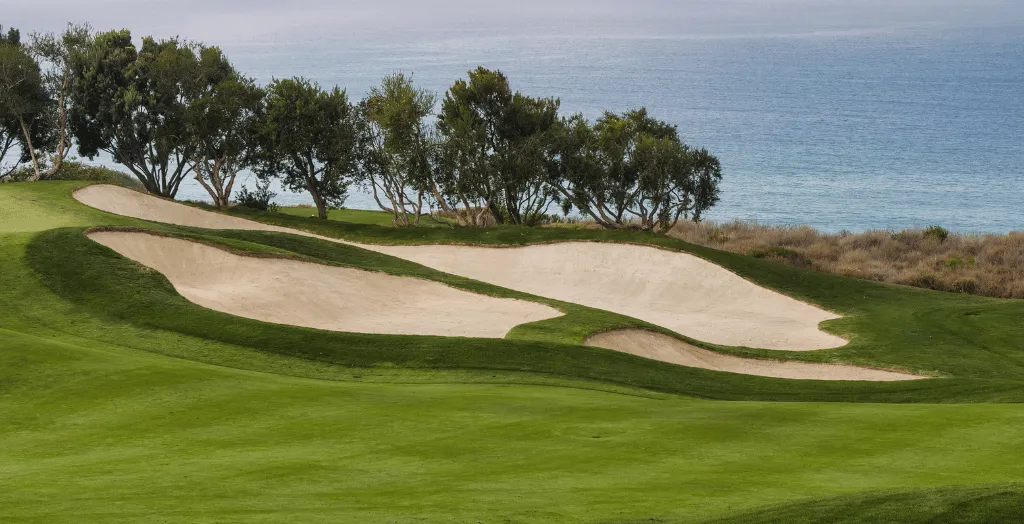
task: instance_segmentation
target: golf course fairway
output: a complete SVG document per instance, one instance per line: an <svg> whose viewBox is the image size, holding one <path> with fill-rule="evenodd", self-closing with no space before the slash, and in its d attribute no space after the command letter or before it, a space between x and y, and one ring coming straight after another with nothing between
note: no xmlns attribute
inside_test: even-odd
<svg viewBox="0 0 1024 524"><path fill-rule="evenodd" d="M152 222L104 212L74 200L80 181L0 184L0 523L201 523L438 522L471 523L960 523L1015 522L1024 508L1024 303L896 286L831 276L691 245L656 234L552 228L395 228L232 209L232 215L268 226L266 230L229 230ZM688 253L787 298L835 314L817 327L848 344L807 351L719 345L634 316L450 273L358 246L444 244L507 246L572 241L631 243ZM262 321L205 308L183 297L164 275L88 238L102 232L160 235L238 254L425 280L486 298L531 302L552 312L516 325L502 338L339 332ZM803 380L746 375L682 366L582 344L592 335L624 329L646 329L726 356L877 368L928 378L887 382ZM358 245L288 234L293 229ZM444 311L459 316L457 303Z"/></svg>

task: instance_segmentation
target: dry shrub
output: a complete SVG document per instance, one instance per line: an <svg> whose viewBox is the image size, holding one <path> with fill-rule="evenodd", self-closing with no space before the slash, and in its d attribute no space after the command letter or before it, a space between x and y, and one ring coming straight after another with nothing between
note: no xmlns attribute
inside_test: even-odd
<svg viewBox="0 0 1024 524"><path fill-rule="evenodd" d="M809 227L776 227L747 222L715 223L681 222L667 234L689 242L828 273L939 290L1007 298L1024 298L1024 232L1013 232L1006 235L953 234L936 225L925 229L894 232L878 230L855 234L846 232L832 234L819 232Z"/></svg>
<svg viewBox="0 0 1024 524"><path fill-rule="evenodd" d="M454 209L449 211L441 210L437 210L433 212L434 217L450 220L461 226L492 227L497 226L497 221L491 212L478 207L467 209Z"/></svg>

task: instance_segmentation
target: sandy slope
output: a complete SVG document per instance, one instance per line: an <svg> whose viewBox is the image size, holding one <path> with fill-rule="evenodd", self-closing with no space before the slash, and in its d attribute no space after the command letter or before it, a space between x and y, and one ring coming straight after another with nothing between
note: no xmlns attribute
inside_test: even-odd
<svg viewBox="0 0 1024 524"><path fill-rule="evenodd" d="M114 232L89 233L91 239L164 274L182 296L201 306L235 315L269 322L348 332L434 335L500 338L516 325L560 316L560 312L547 306L526 301L490 297L460 290L432 281L291 260L240 256L206 245L185 240L142 233Z"/></svg>
<svg viewBox="0 0 1024 524"><path fill-rule="evenodd" d="M298 232L285 228L261 224L257 222L202 210L179 203L159 198L119 186L100 184L83 187L74 192L74 198L85 205L111 213L134 218L183 226L211 229L227 229L272 231L294 233L311 236L307 233Z"/></svg>
<svg viewBox="0 0 1024 524"><path fill-rule="evenodd" d="M844 365L748 359L718 353L700 348L663 334L634 329L626 329L597 334L584 341L586 345L624 352L643 357L686 366L751 375L791 379L872 381L899 381L927 378L903 373Z"/></svg>
<svg viewBox="0 0 1024 524"><path fill-rule="evenodd" d="M359 246L417 262L439 270L513 289L628 315L659 325L695 339L718 344L786 350L811 350L844 346L844 339L818 330L818 323L838 316L754 284L717 265L689 254L633 245L576 242L510 248L497 248L435 245L415 246ZM180 225L216 229L247 229L289 232L319 238L325 237L200 210L113 185L92 185L76 191L75 198L89 206L120 215Z"/></svg>
<svg viewBox="0 0 1024 524"><path fill-rule="evenodd" d="M811 350L843 346L847 341L817 329L820 322L838 317L831 313L756 285L721 267L689 254L642 246L591 242L568 242L512 248L496 248L434 245L422 246L374 246L375 250L441 270L512 289L607 310L641 319L696 339L717 344L785 350Z"/></svg>

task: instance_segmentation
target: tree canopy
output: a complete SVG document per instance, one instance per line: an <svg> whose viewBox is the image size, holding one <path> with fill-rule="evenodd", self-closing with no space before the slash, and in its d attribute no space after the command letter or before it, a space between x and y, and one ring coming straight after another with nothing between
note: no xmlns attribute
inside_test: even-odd
<svg viewBox="0 0 1024 524"><path fill-rule="evenodd" d="M225 207L229 204L231 193L238 174L244 169L252 167L257 163L257 141L262 114L264 93L252 79L243 76L233 68L219 47L201 48L199 64L202 76L208 79L188 103L185 113L185 135L189 141L191 169L196 179L210 195L216 207Z"/></svg>
<svg viewBox="0 0 1024 524"><path fill-rule="evenodd" d="M93 158L102 150L134 174L150 193L168 197L175 196L182 180L193 168L195 141L189 139L186 119L189 103L199 97L204 88L221 80L224 71L217 67L202 67L201 58L204 47L173 39L159 41L144 37L140 50L136 51L128 31L113 31L96 35L86 52L76 57L73 70L71 126L81 154Z"/></svg>
<svg viewBox="0 0 1024 524"><path fill-rule="evenodd" d="M27 160L32 162L35 180L42 177L36 150L49 147L52 137L47 114L51 107L49 95L45 87L40 67L37 61L21 43L19 30L11 29L0 40L0 163L11 153L15 153L16 162L6 167L0 165L0 178L6 177L19 163Z"/></svg>
<svg viewBox="0 0 1024 524"><path fill-rule="evenodd" d="M389 74L355 105L341 87L326 88L306 78L275 79L264 87L235 69L221 49L178 39L142 38L137 46L128 29L94 33L88 25L69 24L62 33L33 34L25 46L17 29L0 30L0 180L30 161L35 180L55 175L74 144L79 154L91 158L103 155L124 166L152 194L173 198L189 174L206 190L216 207L228 207L238 175L249 170L260 178L260 202L276 179L289 191L308 192L323 219L330 208L343 206L353 183L368 191L379 208L393 213L395 225L416 226L424 214L443 213L461 225L482 226L497 223L533 225L551 220L553 208L586 216L607 228L667 229L683 219L699 220L718 202L722 167L711 152L684 144L675 125L653 117L644 109L604 113L593 123L580 114L562 115L559 98L533 96L514 90L504 72L478 67L453 83L439 102L436 94L415 86L410 76L400 72Z"/></svg>
<svg viewBox="0 0 1024 524"><path fill-rule="evenodd" d="M68 24L67 28L59 35L51 33L32 33L29 49L44 68L42 74L44 86L51 100L51 109L45 113L50 119L47 125L53 132L50 161L47 172L41 174L41 178L46 179L56 174L73 147L69 118L71 100L72 62L77 56L84 52L91 39L92 28L86 24Z"/></svg>
<svg viewBox="0 0 1024 524"><path fill-rule="evenodd" d="M265 114L259 131L260 159L259 171L262 177L279 176L286 187L293 191L305 190L309 192L317 208L319 217L326 219L328 208L342 206L347 198L349 186L355 178L358 165L358 126L356 109L350 104L346 92L337 87L327 91L315 83L303 78L275 79L267 89Z"/></svg>
<svg viewBox="0 0 1024 524"><path fill-rule="evenodd" d="M427 198L441 198L434 179L434 167L430 159L435 146L428 119L432 114L437 98L434 93L413 87L412 78L400 73L385 76L380 86L373 88L359 106L362 119L361 136L361 152L364 180L379 208L393 213L395 225L409 226L418 223Z"/></svg>
<svg viewBox="0 0 1024 524"><path fill-rule="evenodd" d="M497 221L517 224L530 224L545 211L554 195L546 185L547 173L552 166L550 155L552 142L557 128L559 100L551 98L534 98L512 91L506 76L499 71L492 71L481 67L469 73L469 80L457 80L446 94L438 119L438 129L442 140L439 162L442 168L439 178L452 206L461 206L467 214L476 209L489 211Z"/></svg>
<svg viewBox="0 0 1024 524"><path fill-rule="evenodd" d="M578 114L563 121L563 129L557 145L560 161L556 176L551 182L560 194L565 212L574 207L608 228L634 227L647 230L669 228L681 218L700 220L703 214L718 201L721 170L717 159L704 149L693 150L680 141L676 127L651 117L644 108L619 114L607 112L592 126Z"/></svg>

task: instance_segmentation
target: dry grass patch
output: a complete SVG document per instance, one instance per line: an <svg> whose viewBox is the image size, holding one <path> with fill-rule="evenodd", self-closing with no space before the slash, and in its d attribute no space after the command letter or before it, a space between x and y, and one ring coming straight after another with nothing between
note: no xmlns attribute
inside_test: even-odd
<svg viewBox="0 0 1024 524"><path fill-rule="evenodd" d="M933 289L1006 298L1024 298L1024 232L1012 232L1006 235L986 234L953 234L935 226L921 230L906 230L898 232L874 230L863 233L823 233L807 226L793 227L768 226L747 222L734 222L725 224L681 222L667 233L671 236L693 243L834 274Z"/></svg>

